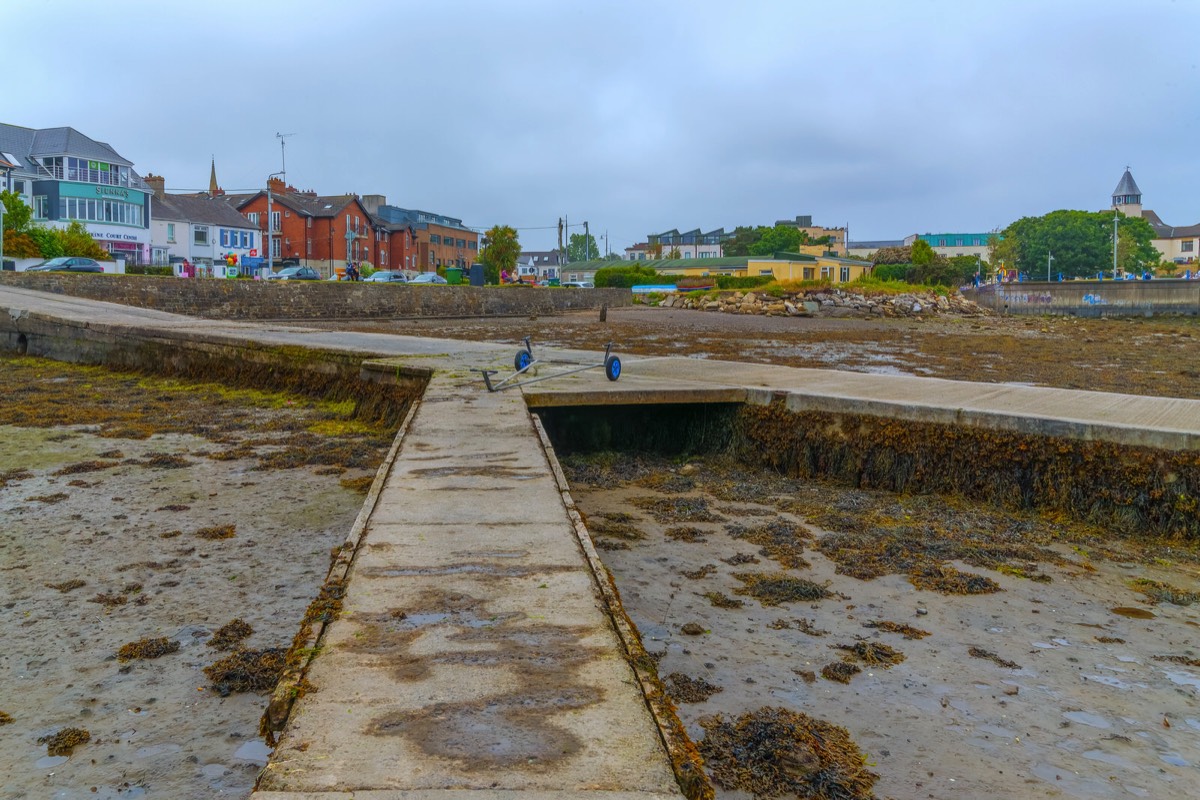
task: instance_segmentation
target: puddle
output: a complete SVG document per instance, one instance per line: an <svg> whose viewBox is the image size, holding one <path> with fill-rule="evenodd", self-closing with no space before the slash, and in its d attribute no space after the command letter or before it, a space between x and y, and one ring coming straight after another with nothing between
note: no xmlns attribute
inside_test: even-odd
<svg viewBox="0 0 1200 800"><path fill-rule="evenodd" d="M1101 729L1107 729L1112 727L1110 723L1102 716L1088 712L1081 711L1063 712L1063 717L1073 722Z"/></svg>
<svg viewBox="0 0 1200 800"><path fill-rule="evenodd" d="M1082 752L1083 757L1093 761L1096 761L1136 772L1139 771L1138 767L1132 762L1118 755L1097 749Z"/></svg>
<svg viewBox="0 0 1200 800"><path fill-rule="evenodd" d="M1110 612L1117 615L1135 619L1152 619L1157 616L1149 610L1132 607L1115 607L1109 609Z"/></svg>
<svg viewBox="0 0 1200 800"><path fill-rule="evenodd" d="M1173 684L1190 686L1200 689L1200 678L1192 673L1176 670L1168 669L1163 671L1165 675Z"/></svg>
<svg viewBox="0 0 1200 800"><path fill-rule="evenodd" d="M273 750L260 740L251 740L243 743L233 754L233 758L256 763L262 765L266 764Z"/></svg>
<svg viewBox="0 0 1200 800"><path fill-rule="evenodd" d="M38 759L35 763L35 768L39 769L46 769L56 767L66 763L70 758L66 756L46 756Z"/></svg>
<svg viewBox="0 0 1200 800"><path fill-rule="evenodd" d="M1189 766L1189 763L1176 753L1159 754L1160 761L1174 766L1185 767Z"/></svg>

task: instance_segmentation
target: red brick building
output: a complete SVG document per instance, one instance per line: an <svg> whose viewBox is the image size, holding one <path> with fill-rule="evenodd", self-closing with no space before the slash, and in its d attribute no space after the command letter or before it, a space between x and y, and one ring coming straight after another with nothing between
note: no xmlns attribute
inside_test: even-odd
<svg viewBox="0 0 1200 800"><path fill-rule="evenodd" d="M407 227L389 224L372 214L358 195L321 196L312 191L299 191L278 179L271 179L270 216L268 220L268 194L265 190L249 195L226 195L226 199L263 232L263 256L269 239L273 261L277 264L285 260L318 268L327 275L351 261L357 264L367 262L377 269L402 269L417 262L413 230Z"/></svg>

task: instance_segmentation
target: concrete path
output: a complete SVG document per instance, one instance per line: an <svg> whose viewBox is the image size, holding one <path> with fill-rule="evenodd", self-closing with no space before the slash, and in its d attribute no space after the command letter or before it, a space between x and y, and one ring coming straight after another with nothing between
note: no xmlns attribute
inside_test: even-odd
<svg viewBox="0 0 1200 800"><path fill-rule="evenodd" d="M779 396L791 406L1000 427L1185 449L1200 449L1200 401L1169 399L669 358L625 358L623 378L613 384L597 369L512 391L488 394L470 367L510 369L515 346L203 320L10 288L0 288L0 308L129 336L319 347L385 358L380 369L400 363L431 368L434 375L392 463L352 568L342 617L329 627L308 676L318 690L299 699L256 796L271 800L350 798L437 800L470 791L473 797L678 797L665 750L616 635L525 405L669 402L767 402ZM599 362L599 353L538 350L541 377L570 362Z"/></svg>

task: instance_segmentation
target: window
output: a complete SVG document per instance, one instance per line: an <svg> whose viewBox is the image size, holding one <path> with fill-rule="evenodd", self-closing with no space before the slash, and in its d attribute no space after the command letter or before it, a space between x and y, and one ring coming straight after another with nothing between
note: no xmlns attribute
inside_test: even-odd
<svg viewBox="0 0 1200 800"><path fill-rule="evenodd" d="M849 267L844 267L844 266L840 268L840 276L839 280L844 283L850 281L850 273L851 271Z"/></svg>
<svg viewBox="0 0 1200 800"><path fill-rule="evenodd" d="M224 229L220 229L220 245L223 249L229 247L229 232Z"/></svg>
<svg viewBox="0 0 1200 800"><path fill-rule="evenodd" d="M281 243L279 238L273 238L271 241L271 253L273 258L280 258L281 246L280 248Z"/></svg>
<svg viewBox="0 0 1200 800"><path fill-rule="evenodd" d="M464 239L457 239L456 242L456 247L460 249L465 248L465 244L466 244Z"/></svg>
<svg viewBox="0 0 1200 800"><path fill-rule="evenodd" d="M441 243L441 237L435 234L431 234L429 238L430 238L430 243L436 245Z"/></svg>
<svg viewBox="0 0 1200 800"><path fill-rule="evenodd" d="M167 241L170 243L175 243L175 223L167 223Z"/></svg>
<svg viewBox="0 0 1200 800"><path fill-rule="evenodd" d="M306 219L306 226L311 229L313 220L311 216Z"/></svg>
<svg viewBox="0 0 1200 800"><path fill-rule="evenodd" d="M815 269L811 267L804 267L803 272L804 280L814 280Z"/></svg>
<svg viewBox="0 0 1200 800"><path fill-rule="evenodd" d="M474 240L468 240L468 249L473 250L477 250L477 242Z"/></svg>
<svg viewBox="0 0 1200 800"><path fill-rule="evenodd" d="M257 228L259 224L259 212L251 212L247 214L247 219Z"/></svg>
<svg viewBox="0 0 1200 800"><path fill-rule="evenodd" d="M34 198L34 217L37 219L47 219L49 210L48 198L45 196L38 196Z"/></svg>
<svg viewBox="0 0 1200 800"><path fill-rule="evenodd" d="M209 230L207 226L198 226L193 227L193 245L206 246L209 244Z"/></svg>
<svg viewBox="0 0 1200 800"><path fill-rule="evenodd" d="M279 232L281 229L280 212L272 210L270 222L272 232Z"/></svg>
<svg viewBox="0 0 1200 800"><path fill-rule="evenodd" d="M1181 242L1181 252L1193 252L1194 244L1194 240L1185 240Z"/></svg>
<svg viewBox="0 0 1200 800"><path fill-rule="evenodd" d="M13 180L12 183L13 188L13 192L17 194L24 194L26 190L25 187L27 183L23 180Z"/></svg>

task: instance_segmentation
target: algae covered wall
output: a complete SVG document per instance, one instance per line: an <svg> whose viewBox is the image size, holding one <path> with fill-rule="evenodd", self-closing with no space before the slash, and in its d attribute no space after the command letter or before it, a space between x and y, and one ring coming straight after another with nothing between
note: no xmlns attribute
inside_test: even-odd
<svg viewBox="0 0 1200 800"><path fill-rule="evenodd" d="M1176 279L1158 279L1147 281L1095 281L1029 282L987 285L963 291L964 296L980 305L1000 313L1028 315L1057 315L1086 317L1115 316L1200 315L1200 281Z"/></svg>
<svg viewBox="0 0 1200 800"><path fill-rule="evenodd" d="M739 460L797 476L827 479L852 486L914 494L957 494L975 501L1010 508L1033 508L1063 513L1075 519L1109 526L1124 534L1146 533L1193 540L1200 537L1200 451L1168 450L1080 438L1050 436L978 427L819 411L792 411L779 401L768 405L740 406L735 419L731 451Z"/></svg>
<svg viewBox="0 0 1200 800"><path fill-rule="evenodd" d="M0 349L55 360L249 387L288 391L335 401L354 400L354 418L367 419L397 427L413 401L422 393L430 375L424 370L406 368L385 371L363 369L363 355L296 347L269 347L246 341L214 341L184 334L167 339L148 332L93 324L74 324L0 309Z"/></svg>
<svg viewBox="0 0 1200 800"><path fill-rule="evenodd" d="M518 287L416 286L354 282L219 280L127 275L0 272L0 284L212 319L322 319L501 316L552 313L632 305L632 293L627 289L582 289Z"/></svg>

